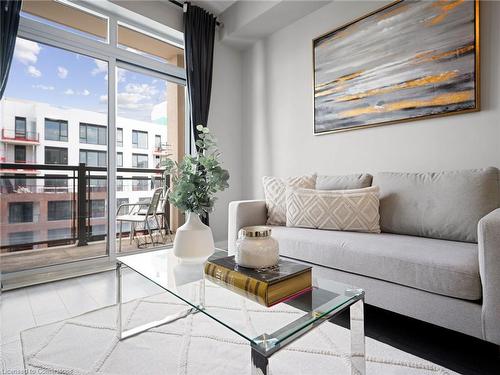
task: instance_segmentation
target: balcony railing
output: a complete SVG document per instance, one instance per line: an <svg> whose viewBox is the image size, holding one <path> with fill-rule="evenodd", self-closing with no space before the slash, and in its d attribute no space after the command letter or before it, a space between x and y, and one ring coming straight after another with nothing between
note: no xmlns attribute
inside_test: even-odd
<svg viewBox="0 0 500 375"><path fill-rule="evenodd" d="M160 143L158 146L158 144L154 146L152 151L154 155L167 155L171 150L168 143Z"/></svg>
<svg viewBox="0 0 500 375"><path fill-rule="evenodd" d="M39 133L31 131L18 131L11 129L2 128L1 133L1 139L3 140L12 141L29 142L38 143L39 141Z"/></svg>
<svg viewBox="0 0 500 375"><path fill-rule="evenodd" d="M20 167L15 163L0 163L0 210L1 214L0 221L1 236L3 240L0 246L2 252L8 252L67 244L75 244L82 247L93 241L103 240L106 236L102 229L107 217L102 215L102 207L96 207L97 212L92 212L92 201L101 200L107 201L107 169L103 167L89 167L83 164L77 166L55 165L23 164L24 167L43 171L44 175L31 175L15 176L5 175L5 171ZM132 195L137 182L151 191L153 186L160 186L163 181L163 171L159 169L117 168L117 173L124 173L117 180L117 192L128 192ZM39 204L38 212L32 212L39 217L38 222L9 223L9 203L19 203L21 202ZM67 207L72 211L60 219L50 219L48 211L48 202L68 202ZM47 232L46 236L19 243L9 240L9 234L15 232L25 233L34 232L40 233ZM60 230L61 235L55 236L53 231L49 236L50 230ZM121 193L119 199L126 199L133 203L125 194ZM140 175L128 177L131 173ZM165 215L168 219L168 206Z"/></svg>

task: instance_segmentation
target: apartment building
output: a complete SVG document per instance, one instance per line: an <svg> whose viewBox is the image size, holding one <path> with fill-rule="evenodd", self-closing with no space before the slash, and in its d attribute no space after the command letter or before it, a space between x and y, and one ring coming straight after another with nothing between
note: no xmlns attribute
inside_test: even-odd
<svg viewBox="0 0 500 375"><path fill-rule="evenodd" d="M77 168L82 162L87 167L107 167L107 114L77 109L66 109L38 102L5 98L0 104L1 135L0 142L0 162L14 165L1 171L0 229L2 252L15 250L51 246L75 240L78 187ZM156 175L144 170L158 167L161 156L166 154L167 135L166 116L166 103L161 103L152 109L151 123L123 117L117 117L116 147L117 155L117 205L149 200L154 184L151 179ZM106 232L105 221L107 202L106 194L107 176L105 171L86 170L87 216L91 237L102 237Z"/></svg>

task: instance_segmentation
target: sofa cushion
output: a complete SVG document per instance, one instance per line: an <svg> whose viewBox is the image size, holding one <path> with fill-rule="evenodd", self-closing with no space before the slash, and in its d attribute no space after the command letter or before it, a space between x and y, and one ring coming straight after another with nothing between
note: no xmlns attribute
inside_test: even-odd
<svg viewBox="0 0 500 375"><path fill-rule="evenodd" d="M381 230L385 232L459 241L477 242L477 226L480 219L500 205L499 177L497 168L480 169L431 173L379 173L374 176L373 184L380 187L380 204Z"/></svg>
<svg viewBox="0 0 500 375"><path fill-rule="evenodd" d="M371 186L372 182L372 176L369 174L351 174L347 175L318 175L316 181L316 190L339 190L356 189L363 188Z"/></svg>
<svg viewBox="0 0 500 375"><path fill-rule="evenodd" d="M314 229L279 227L272 227L272 234L279 242L280 254L286 256L340 270L371 277L447 296L470 300L477 300L481 298L481 286L478 261L478 246L475 244L384 233L380 234L329 231Z"/></svg>
<svg viewBox="0 0 500 375"><path fill-rule="evenodd" d="M316 174L312 175L308 175L283 178L268 176L264 176L262 179L266 203L267 213L268 217L267 224L272 225L286 225L286 191L287 187L303 188L307 188L311 189L314 188L316 181Z"/></svg>
<svg viewBox="0 0 500 375"><path fill-rule="evenodd" d="M379 188L375 186L360 189L340 190L327 190L305 189L288 188L286 195L286 204L287 208L286 219L286 226L319 229L380 233L379 218Z"/></svg>

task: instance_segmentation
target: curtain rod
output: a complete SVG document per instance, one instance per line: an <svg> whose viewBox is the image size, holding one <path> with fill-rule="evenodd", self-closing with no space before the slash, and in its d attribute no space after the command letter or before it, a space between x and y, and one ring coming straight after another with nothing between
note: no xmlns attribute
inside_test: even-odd
<svg viewBox="0 0 500 375"><path fill-rule="evenodd" d="M169 2L179 7L184 8L184 5L185 3L175 0L169 0ZM217 17L215 17L216 19L216 24L217 26L221 26L221 24L218 20L217 22Z"/></svg>

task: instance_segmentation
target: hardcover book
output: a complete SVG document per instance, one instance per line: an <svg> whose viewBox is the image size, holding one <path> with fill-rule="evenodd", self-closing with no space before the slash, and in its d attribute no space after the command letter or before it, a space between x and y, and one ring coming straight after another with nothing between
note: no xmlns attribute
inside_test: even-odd
<svg viewBox="0 0 500 375"><path fill-rule="evenodd" d="M274 267L263 269L251 269L238 266L235 262L234 256L219 258L209 258L205 266L205 272L208 279L237 293L266 306L270 306L299 295L311 289L312 283L312 267L301 264L280 259L279 263Z"/></svg>

